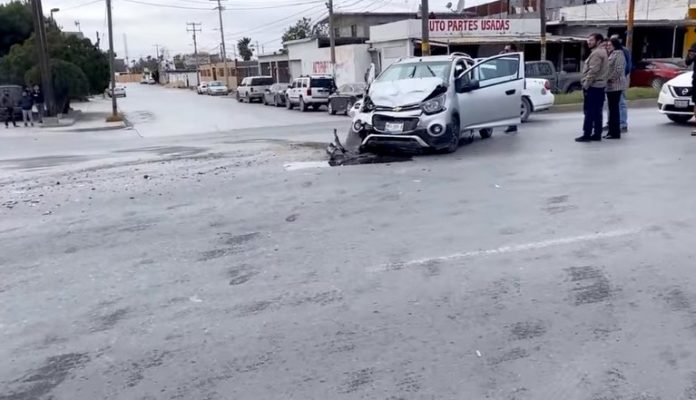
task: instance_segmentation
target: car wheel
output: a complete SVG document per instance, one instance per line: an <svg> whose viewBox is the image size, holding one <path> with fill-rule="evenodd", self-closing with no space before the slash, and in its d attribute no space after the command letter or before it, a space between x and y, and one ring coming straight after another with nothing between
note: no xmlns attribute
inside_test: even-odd
<svg viewBox="0 0 696 400"><path fill-rule="evenodd" d="M487 139L491 137L493 133L493 129L491 128L487 128L479 130L480 137L483 139Z"/></svg>
<svg viewBox="0 0 696 400"><path fill-rule="evenodd" d="M657 91L660 91L665 82L661 79L660 78L656 78L651 81L651 87Z"/></svg>
<svg viewBox="0 0 696 400"><path fill-rule="evenodd" d="M579 83L573 83L567 88L566 93L571 93L582 90L582 85Z"/></svg>
<svg viewBox="0 0 696 400"><path fill-rule="evenodd" d="M354 102L349 100L346 106L345 112L344 110L345 115L349 115L349 111L354 107Z"/></svg>
<svg viewBox="0 0 696 400"><path fill-rule="evenodd" d="M691 120L692 116L690 115L669 114L667 114L667 116L672 122L680 124L684 124Z"/></svg>
<svg viewBox="0 0 696 400"><path fill-rule="evenodd" d="M281 100L279 96L275 95L277 96L274 96L274 106L277 107L281 107L283 105Z"/></svg>
<svg viewBox="0 0 696 400"><path fill-rule="evenodd" d="M305 112L308 111L308 108L304 101L302 97L300 97L299 104L299 108L301 112Z"/></svg>
<svg viewBox="0 0 696 400"><path fill-rule="evenodd" d="M328 114L333 115L337 114L336 113L336 112L333 108L333 106L331 102L329 102L327 106L327 108Z"/></svg>
<svg viewBox="0 0 696 400"><path fill-rule="evenodd" d="M293 106L289 97L287 97L286 100L286 107L288 110L292 110L293 108Z"/></svg>
<svg viewBox="0 0 696 400"><path fill-rule="evenodd" d="M532 105L530 99L526 97L523 97L521 103L521 122L526 122L529 118L532 112Z"/></svg>
<svg viewBox="0 0 696 400"><path fill-rule="evenodd" d="M236 96L237 101L241 103L242 101L242 99L239 93L237 93Z"/></svg>
<svg viewBox="0 0 696 400"><path fill-rule="evenodd" d="M266 96L264 94L264 98L263 96L262 102L264 106L268 106L270 105L267 100Z"/></svg>
<svg viewBox="0 0 696 400"><path fill-rule="evenodd" d="M451 125L448 128L448 132L450 135L450 141L447 147L442 151L445 153L453 153L457 151L459 147L460 139L460 133L461 135L459 117L455 115L453 117Z"/></svg>

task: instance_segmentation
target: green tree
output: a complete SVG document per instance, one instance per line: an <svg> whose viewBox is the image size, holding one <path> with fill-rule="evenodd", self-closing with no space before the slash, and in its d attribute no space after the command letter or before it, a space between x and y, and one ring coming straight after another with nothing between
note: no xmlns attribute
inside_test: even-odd
<svg viewBox="0 0 696 400"><path fill-rule="evenodd" d="M244 61L250 61L253 55L253 50L251 47L251 38L247 37L238 40L237 46L238 52Z"/></svg>
<svg viewBox="0 0 696 400"><path fill-rule="evenodd" d="M9 52L11 47L16 44L20 44L30 37L33 31L33 20L31 8L28 2L12 1L7 4L0 4L0 57L4 56Z"/></svg>
<svg viewBox="0 0 696 400"><path fill-rule="evenodd" d="M71 99L78 99L86 97L89 93L89 82L87 77L79 67L72 63L58 59L51 59L50 64L52 75L53 87L56 109L58 112L67 113ZM34 66L25 73L25 83L30 86L41 82L40 72L38 66Z"/></svg>
<svg viewBox="0 0 696 400"><path fill-rule="evenodd" d="M312 36L313 30L311 18L304 17L297 21L296 24L286 29L282 37L282 41L285 42L293 40L305 39Z"/></svg>

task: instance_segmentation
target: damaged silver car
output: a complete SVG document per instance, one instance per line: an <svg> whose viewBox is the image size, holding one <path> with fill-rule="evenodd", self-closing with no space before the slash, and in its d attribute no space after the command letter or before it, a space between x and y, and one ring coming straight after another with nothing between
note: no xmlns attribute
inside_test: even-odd
<svg viewBox="0 0 696 400"><path fill-rule="evenodd" d="M520 105L524 82L524 61L522 53L511 53L499 55L475 62L470 56L460 53L447 56L416 57L398 61L387 68L372 82L359 110L352 119L351 134L358 135L361 141L361 150L369 150L375 147L407 147L419 150L428 149L447 152L455 152L463 138L473 139L474 131L479 131L482 138L490 137L494 127L520 124Z"/></svg>

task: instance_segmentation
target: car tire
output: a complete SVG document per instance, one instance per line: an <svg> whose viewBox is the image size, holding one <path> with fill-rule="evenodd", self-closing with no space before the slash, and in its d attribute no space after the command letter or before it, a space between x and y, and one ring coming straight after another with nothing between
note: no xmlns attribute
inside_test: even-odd
<svg viewBox="0 0 696 400"><path fill-rule="evenodd" d="M691 115L670 114L667 114L667 117L673 122L679 124L684 124L690 121L692 117Z"/></svg>
<svg viewBox="0 0 696 400"><path fill-rule="evenodd" d="M521 122L526 122L529 118L533 110L533 107L531 102L529 98L525 97L522 97L521 106Z"/></svg>
<svg viewBox="0 0 696 400"><path fill-rule="evenodd" d="M487 139L491 137L493 133L493 129L491 128L485 128L479 130L480 137L483 139Z"/></svg>
<svg viewBox="0 0 696 400"><path fill-rule="evenodd" d="M336 115L336 111L334 110L331 102L329 102L327 106L327 110L328 114L332 115Z"/></svg>
<svg viewBox="0 0 696 400"><path fill-rule="evenodd" d="M280 101L280 97L276 95L275 97L274 95L274 106L276 107L280 107L282 106L282 102Z"/></svg>
<svg viewBox="0 0 696 400"><path fill-rule="evenodd" d="M237 93L236 96L237 101L241 103L242 101L242 99L239 93Z"/></svg>
<svg viewBox="0 0 696 400"><path fill-rule="evenodd" d="M657 91L660 91L665 82L664 80L659 78L656 78L651 81L651 87Z"/></svg>
<svg viewBox="0 0 696 400"><path fill-rule="evenodd" d="M457 151L459 147L461 136L461 128L459 120L459 117L455 115L452 119L452 123L447 127L448 132L450 136L450 141L447 147L442 150L443 153L453 153Z"/></svg>
<svg viewBox="0 0 696 400"><path fill-rule="evenodd" d="M354 102L351 100L349 100L346 106L344 113L346 116L349 115L349 111L354 107Z"/></svg>
<svg viewBox="0 0 696 400"><path fill-rule="evenodd" d="M302 97L300 97L299 102L299 108L301 112L307 112L308 110L308 108L304 101Z"/></svg>
<svg viewBox="0 0 696 400"><path fill-rule="evenodd" d="M265 94L262 100L262 102L264 106L268 106L270 105L267 100Z"/></svg>
<svg viewBox="0 0 696 400"><path fill-rule="evenodd" d="M292 110L293 109L293 105L289 97L286 97L286 107L288 110Z"/></svg>

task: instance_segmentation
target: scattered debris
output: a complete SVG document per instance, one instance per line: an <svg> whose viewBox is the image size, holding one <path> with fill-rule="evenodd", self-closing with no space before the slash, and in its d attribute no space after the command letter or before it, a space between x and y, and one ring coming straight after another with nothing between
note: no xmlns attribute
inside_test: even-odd
<svg viewBox="0 0 696 400"><path fill-rule="evenodd" d="M41 215L51 215L52 213L52 211L48 210L50 211L46 211Z"/></svg>
<svg viewBox="0 0 696 400"><path fill-rule="evenodd" d="M202 298L201 300L197 295L194 295L189 298L190 301L195 303L199 303L203 302Z"/></svg>
<svg viewBox="0 0 696 400"><path fill-rule="evenodd" d="M476 354L480 359L482 356L482 355L480 351L478 350L476 350Z"/></svg>
<svg viewBox="0 0 696 400"><path fill-rule="evenodd" d="M144 177L143 178L147 180L148 179L150 179L150 176L146 174L142 176Z"/></svg>
<svg viewBox="0 0 696 400"><path fill-rule="evenodd" d="M288 222L292 222L296 221L299 215L300 214L291 214L285 219L287 223Z"/></svg>
<svg viewBox="0 0 696 400"><path fill-rule="evenodd" d="M11 201L7 201L3 203L2 202L2 206L7 208L10 209L11 209L18 204L18 202L13 200L9 200Z"/></svg>
<svg viewBox="0 0 696 400"><path fill-rule="evenodd" d="M347 139L347 143L354 143L346 148L341 142L336 129L333 130L334 141L328 145L326 151L329 156L328 164L333 167L340 166L385 163L411 161L412 157L406 154L401 154L393 151L382 153L372 153L363 151L360 146L361 141L357 134L351 131Z"/></svg>

